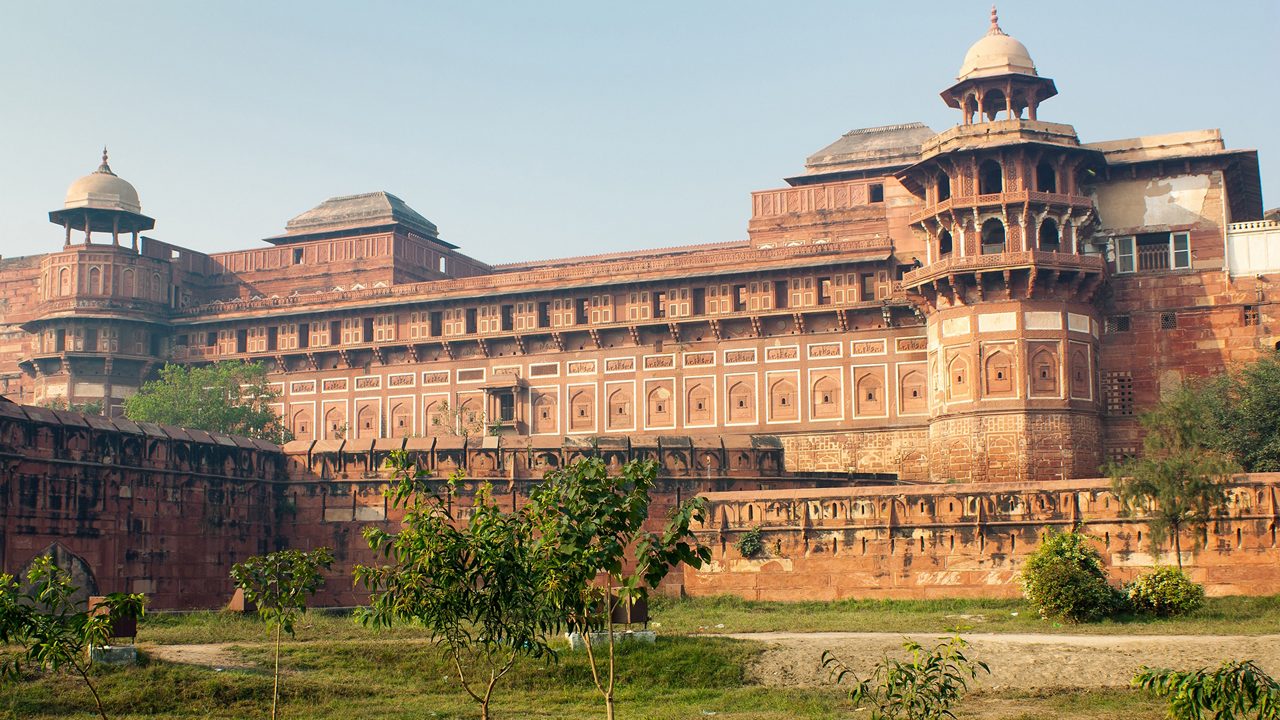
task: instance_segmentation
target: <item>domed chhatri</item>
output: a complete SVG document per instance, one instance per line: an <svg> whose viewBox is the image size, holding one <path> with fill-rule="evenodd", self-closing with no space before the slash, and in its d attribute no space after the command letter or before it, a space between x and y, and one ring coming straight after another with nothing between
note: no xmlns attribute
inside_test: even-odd
<svg viewBox="0 0 1280 720"><path fill-rule="evenodd" d="M91 244L93 232L111 233L113 244L118 245L120 233L133 234L132 248L136 250L138 233L154 228L154 220L142 214L139 196L133 185L116 175L109 166L107 149L103 147L102 161L97 170L74 181L67 190L63 208L49 213L50 221L63 227L66 233L66 244L70 245L72 229L85 233L85 244Z"/></svg>
<svg viewBox="0 0 1280 720"><path fill-rule="evenodd" d="M1025 45L1003 31L1000 26L997 10L993 5L991 12L991 23L987 34L971 46L966 54L957 77L960 81L972 78L1011 74L1037 75L1036 68Z"/></svg>
<svg viewBox="0 0 1280 720"><path fill-rule="evenodd" d="M104 146L101 163L96 171L80 178L71 184L67 191L64 208L90 208L114 210L122 210L135 213L141 213L141 206L137 191L130 183L116 175L111 169L108 163L108 151Z"/></svg>
<svg viewBox="0 0 1280 720"><path fill-rule="evenodd" d="M1000 119L1011 120L1020 119L1025 111L1033 121L1037 119L1037 112L1040 102L1058 94L1052 79L1040 77L1025 45L1007 34L1000 26L997 11L993 5L987 34L971 46L966 54L955 83L940 94L948 106L962 110L962 125L967 125Z"/></svg>

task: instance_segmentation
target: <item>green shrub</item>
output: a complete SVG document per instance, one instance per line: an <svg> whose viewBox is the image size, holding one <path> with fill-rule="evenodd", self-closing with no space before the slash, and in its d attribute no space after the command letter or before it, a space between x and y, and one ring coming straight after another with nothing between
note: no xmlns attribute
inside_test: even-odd
<svg viewBox="0 0 1280 720"><path fill-rule="evenodd" d="M743 533L735 544L736 549L745 558L749 558L754 557L762 552L763 548L762 529L758 526Z"/></svg>
<svg viewBox="0 0 1280 720"><path fill-rule="evenodd" d="M1183 615L1193 612L1201 607L1204 601L1205 593L1203 587L1195 583L1180 569L1173 567L1157 566L1152 571L1139 577L1125 587L1125 591L1129 602L1136 611L1163 617L1169 617Z"/></svg>
<svg viewBox="0 0 1280 720"><path fill-rule="evenodd" d="M979 672L990 673L986 662L974 660L966 655L967 642L957 635L928 648L908 639L902 645L911 655L909 662L885 657L867 678L860 678L846 665L828 650L823 653L822 664L837 684L851 683L850 698L857 707L870 706L870 720L938 720L955 717L950 708L967 693L969 682L976 679Z"/></svg>
<svg viewBox="0 0 1280 720"><path fill-rule="evenodd" d="M1021 574L1024 595L1043 617L1075 623L1098 620L1116 610L1119 597L1117 591L1109 585L1101 556L1089 543L1088 535L1072 531L1063 533L1045 532L1041 545L1027 560Z"/></svg>
<svg viewBox="0 0 1280 720"><path fill-rule="evenodd" d="M1199 720L1203 718L1215 718L1225 720L1280 720L1280 684L1250 661L1236 662L1225 662L1216 670L1201 669L1187 672L1143 667L1131 683L1169 701L1168 717L1178 720Z"/></svg>

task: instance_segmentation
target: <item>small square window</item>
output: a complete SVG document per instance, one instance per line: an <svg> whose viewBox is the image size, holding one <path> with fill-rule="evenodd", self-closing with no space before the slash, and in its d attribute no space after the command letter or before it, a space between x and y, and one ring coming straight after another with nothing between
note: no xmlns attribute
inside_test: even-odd
<svg viewBox="0 0 1280 720"><path fill-rule="evenodd" d="M1108 316L1104 321L1104 334L1112 334L1126 332L1130 332L1131 324L1130 316L1126 315L1117 315L1113 316Z"/></svg>
<svg viewBox="0 0 1280 720"><path fill-rule="evenodd" d="M877 183L869 186L869 202L874 203L880 203L884 202L884 188L883 184Z"/></svg>
<svg viewBox="0 0 1280 720"><path fill-rule="evenodd" d="M1243 325L1248 326L1255 326L1260 324L1260 317L1258 307L1253 305L1245 305L1243 308Z"/></svg>
<svg viewBox="0 0 1280 720"><path fill-rule="evenodd" d="M1166 312L1160 314L1160 329L1165 330L1175 329L1178 327L1177 314L1173 312Z"/></svg>

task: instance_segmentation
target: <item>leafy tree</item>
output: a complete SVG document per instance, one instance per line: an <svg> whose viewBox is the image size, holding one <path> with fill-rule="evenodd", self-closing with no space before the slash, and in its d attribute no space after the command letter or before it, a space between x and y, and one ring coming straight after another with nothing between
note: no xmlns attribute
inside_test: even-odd
<svg viewBox="0 0 1280 720"><path fill-rule="evenodd" d="M623 465L620 474L612 477L600 458L582 459L562 469L551 472L532 494L528 508L539 533L537 551L548 572L547 599L556 609L556 616L582 635L594 683L604 699L608 720L614 718L615 648L611 609L615 590L620 598L634 602L643 600L677 564L684 563L696 568L710 559L710 550L696 541L690 525L704 518L704 502L697 498L676 508L660 534L644 530L657 470L656 463L635 461ZM589 635L600 629L607 634L608 656L604 668L597 661Z"/></svg>
<svg viewBox="0 0 1280 720"><path fill-rule="evenodd" d="M357 618L366 625L387 627L397 622L422 623L456 670L461 687L479 705L482 719L487 720L495 687L521 657L555 657L547 642L547 633L555 629L556 620L544 594L545 576L534 552L533 528L526 513L501 511L488 484L480 486L469 509L460 509L455 501L461 472L451 477L438 494L427 484L428 474L417 468L404 452L394 452L387 461L396 483L388 492L395 507L407 510L399 533L368 526L363 533L371 548L387 564L355 567L355 579L372 592L371 605L358 611Z"/></svg>
<svg viewBox="0 0 1280 720"><path fill-rule="evenodd" d="M448 402L441 402L437 411L432 417L431 424L439 432L445 435L460 436L465 438L474 435L485 435L488 427L487 414L482 411L478 412L473 410L452 407Z"/></svg>
<svg viewBox="0 0 1280 720"><path fill-rule="evenodd" d="M1058 618L1072 623L1096 620L1106 615L1115 608L1118 593L1109 585L1101 554L1090 544L1088 535L1078 532L1058 532L1046 531L1037 550L1028 557L1021 572L1021 580L1025 596L1043 617Z"/></svg>
<svg viewBox="0 0 1280 720"><path fill-rule="evenodd" d="M1204 397L1216 430L1212 440L1213 447L1229 455L1247 472L1280 472L1280 352L1273 352L1232 372L1218 375L1197 388Z"/></svg>
<svg viewBox="0 0 1280 720"><path fill-rule="evenodd" d="M282 632L294 637L294 625L298 617L305 612L307 599L317 591L324 581L322 570L330 568L334 560L329 548L323 547L308 552L293 550L276 551L263 556L254 556L233 566L230 574L236 587L242 590L246 601L254 604L260 617L274 630L274 678L271 717L276 719L278 704L280 648Z"/></svg>
<svg viewBox="0 0 1280 720"><path fill-rule="evenodd" d="M292 438L270 405L279 399L279 394L267 383L266 368L260 363L247 363L228 361L200 367L168 364L161 369L157 380L147 382L125 404L125 414L130 420L173 425L278 442Z"/></svg>
<svg viewBox="0 0 1280 720"><path fill-rule="evenodd" d="M1175 720L1201 720L1208 717L1217 720L1280 720L1280 684L1250 661L1223 663L1217 670L1200 669L1187 672L1143 667L1132 681L1133 685L1169 700L1169 717Z"/></svg>
<svg viewBox="0 0 1280 720"><path fill-rule="evenodd" d="M79 610L74 597L79 590L66 571L56 565L49 554L34 558L27 574L25 590L10 574L0 575L0 641L19 646L22 652L5 660L2 670L7 675L16 675L24 665L51 672L69 669L81 678L93 696L98 714L105 720L107 716L100 697L89 675L93 660L90 648L107 645L113 625L121 619L141 617L144 612L144 597L139 594L116 593L108 595L91 609Z"/></svg>
<svg viewBox="0 0 1280 720"><path fill-rule="evenodd" d="M868 677L861 678L830 651L823 652L822 663L836 683L853 682L854 686L850 691L850 699L858 707L871 705L870 720L938 720L955 717L950 708L967 693L969 681L975 680L979 672L990 672L985 662L970 659L965 653L968 643L956 635L928 649L908 638L902 647L910 653L911 659L906 661L885 657Z"/></svg>
<svg viewBox="0 0 1280 720"><path fill-rule="evenodd" d="M1108 466L1107 471L1112 476L1113 488L1125 512L1145 511L1152 549L1156 549L1171 536L1178 566L1182 569L1181 534L1184 529L1200 529L1227 510L1229 477L1240 468L1231 457L1214 447L1219 440L1206 393L1195 387L1184 387L1140 418L1146 432L1142 456Z"/></svg>

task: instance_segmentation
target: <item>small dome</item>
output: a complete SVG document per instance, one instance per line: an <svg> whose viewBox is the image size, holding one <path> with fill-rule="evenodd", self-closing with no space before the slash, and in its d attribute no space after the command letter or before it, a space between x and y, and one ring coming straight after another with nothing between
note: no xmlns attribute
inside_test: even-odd
<svg viewBox="0 0 1280 720"><path fill-rule="evenodd" d="M131 184L113 173L107 162L107 152L104 147L102 162L96 171L78 179L69 186L63 206L68 209L81 208L120 210L141 214L140 200L136 190Z"/></svg>
<svg viewBox="0 0 1280 720"><path fill-rule="evenodd" d="M974 78L987 77L1009 74L1037 75L1037 71L1026 47L1019 41L1008 35L1000 28L994 5L991 14L991 25L986 35L971 46L966 54L957 78L961 81Z"/></svg>

